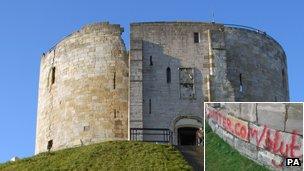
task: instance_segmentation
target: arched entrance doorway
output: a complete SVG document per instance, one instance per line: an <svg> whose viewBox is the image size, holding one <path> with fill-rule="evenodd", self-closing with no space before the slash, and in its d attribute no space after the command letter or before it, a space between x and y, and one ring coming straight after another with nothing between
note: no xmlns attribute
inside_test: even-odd
<svg viewBox="0 0 304 171"><path fill-rule="evenodd" d="M171 124L171 129L173 132L173 144L176 145L195 145L196 143L196 132L198 129L203 127L203 125L202 121L203 121L202 117L190 115L180 115L173 120Z"/></svg>
<svg viewBox="0 0 304 171"><path fill-rule="evenodd" d="M177 129L178 137L178 145L196 145L196 133L198 129L199 128L189 127L181 127Z"/></svg>

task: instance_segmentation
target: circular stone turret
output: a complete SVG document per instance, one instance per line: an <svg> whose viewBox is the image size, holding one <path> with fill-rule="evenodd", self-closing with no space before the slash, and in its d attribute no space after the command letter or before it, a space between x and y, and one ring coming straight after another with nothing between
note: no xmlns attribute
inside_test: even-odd
<svg viewBox="0 0 304 171"><path fill-rule="evenodd" d="M125 46L121 37L123 30L119 25L113 25L106 22L89 25L65 38L47 53L43 55L41 60L37 124L36 147L35 153L47 151L48 145L53 150L110 140L125 140L128 136L128 59Z"/></svg>

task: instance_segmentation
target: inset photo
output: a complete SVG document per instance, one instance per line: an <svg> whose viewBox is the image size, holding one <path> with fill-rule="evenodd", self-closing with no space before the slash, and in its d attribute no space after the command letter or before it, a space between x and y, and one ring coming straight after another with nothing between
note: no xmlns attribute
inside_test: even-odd
<svg viewBox="0 0 304 171"><path fill-rule="evenodd" d="M284 170L303 170L303 103L275 102L220 102L216 103L204 103L205 131L204 145L205 147L205 167L206 171L221 170Z"/></svg>

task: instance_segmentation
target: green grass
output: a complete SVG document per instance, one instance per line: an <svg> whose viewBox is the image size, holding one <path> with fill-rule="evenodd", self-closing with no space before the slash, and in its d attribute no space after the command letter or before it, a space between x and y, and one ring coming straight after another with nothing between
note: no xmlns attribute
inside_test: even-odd
<svg viewBox="0 0 304 171"><path fill-rule="evenodd" d="M228 171L234 171L238 170L245 171L267 171L268 169L264 167L259 165L243 156L237 151L234 149L217 135L212 130L210 126L206 123L205 126L206 136L205 147L206 171L219 171L223 170Z"/></svg>
<svg viewBox="0 0 304 171"><path fill-rule="evenodd" d="M80 147L67 149L49 153L42 153L33 157L28 158L13 162L9 162L4 164L0 164L0 170L11 171L26 170L30 171L53 170L126 170L191 170L191 168L184 159L180 152L170 145L162 145L142 142L122 141L110 141L112 142L107 142L96 144Z"/></svg>

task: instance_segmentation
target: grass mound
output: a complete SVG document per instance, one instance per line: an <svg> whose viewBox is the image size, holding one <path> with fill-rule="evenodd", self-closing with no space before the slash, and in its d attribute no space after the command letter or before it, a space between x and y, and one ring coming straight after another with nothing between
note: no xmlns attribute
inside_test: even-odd
<svg viewBox="0 0 304 171"><path fill-rule="evenodd" d="M246 170L263 171L267 171L268 169L255 163L242 155L223 140L216 134L212 131L211 127L206 123L205 126L206 139L205 144L205 156L206 162L205 164L206 170L211 171L226 170L224 171Z"/></svg>
<svg viewBox="0 0 304 171"><path fill-rule="evenodd" d="M170 145L164 145L141 142L123 141L110 141L86 146L67 149L49 153L42 153L33 157L28 158L13 162L9 162L4 164L0 164L0 170L14 171L23 170L39 171L44 170L168 170L166 169L175 170L191 170L191 168L184 159L180 152Z"/></svg>

